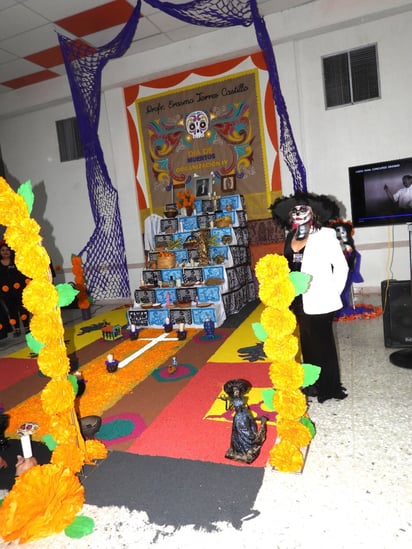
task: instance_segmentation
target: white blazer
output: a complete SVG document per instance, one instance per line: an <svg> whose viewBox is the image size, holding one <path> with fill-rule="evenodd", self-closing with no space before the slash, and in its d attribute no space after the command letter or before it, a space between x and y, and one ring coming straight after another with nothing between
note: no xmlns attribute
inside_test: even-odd
<svg viewBox="0 0 412 549"><path fill-rule="evenodd" d="M345 286L348 274L348 265L338 240L334 229L324 227L319 230L310 234L304 250L301 268L301 272L307 273L312 276L308 290L302 295L303 307L304 312L308 314L321 314L339 310L343 305L341 298L341 294Z"/></svg>

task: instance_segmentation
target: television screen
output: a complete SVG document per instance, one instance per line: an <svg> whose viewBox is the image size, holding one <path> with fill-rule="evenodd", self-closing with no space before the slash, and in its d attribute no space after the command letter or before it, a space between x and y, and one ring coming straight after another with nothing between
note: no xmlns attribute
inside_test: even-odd
<svg viewBox="0 0 412 549"><path fill-rule="evenodd" d="M412 221L412 158L400 159L349 167L349 178L352 219L353 227L369 227L399 224L404 224Z"/></svg>

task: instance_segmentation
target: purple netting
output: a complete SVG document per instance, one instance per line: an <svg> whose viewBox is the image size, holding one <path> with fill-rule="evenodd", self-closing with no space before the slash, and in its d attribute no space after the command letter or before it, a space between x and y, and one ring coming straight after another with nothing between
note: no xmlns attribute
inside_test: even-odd
<svg viewBox="0 0 412 549"><path fill-rule="evenodd" d="M70 85L85 154L88 189L96 229L79 255L83 256L84 269L89 291L94 299L130 296L130 291L122 227L117 192L112 186L97 133L100 109L101 73L109 59L122 56L129 46L135 33L140 15L141 0L138 1L130 19L116 38L104 46L94 49L78 40L73 41L59 34L59 39ZM306 173L296 146L285 102L281 91L274 53L264 20L259 14L256 0L195 0L179 5L157 0L144 0L151 6L185 22L207 27L248 26L254 24L258 43L265 57L277 112L280 120L280 148L286 163L292 175L294 191L306 191Z"/></svg>
<svg viewBox="0 0 412 549"><path fill-rule="evenodd" d="M70 85L81 138L84 150L89 197L95 224L95 228L88 242L78 255L82 256L88 290L93 299L103 299L119 297L130 297L130 289L122 225L118 201L118 194L111 182L104 159L98 135L98 126L100 111L101 73L108 60L122 56L129 46L135 33L140 13L141 0L139 0L129 20L120 33L110 42L100 48L94 49L78 40L73 41L59 34L59 40Z"/></svg>

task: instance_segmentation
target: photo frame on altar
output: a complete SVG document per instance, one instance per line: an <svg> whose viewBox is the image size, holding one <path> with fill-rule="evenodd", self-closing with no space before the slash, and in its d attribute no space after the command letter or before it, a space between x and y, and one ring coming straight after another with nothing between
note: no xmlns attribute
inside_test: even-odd
<svg viewBox="0 0 412 549"><path fill-rule="evenodd" d="M213 180L211 175L207 175L205 176L199 176L193 178L193 186L196 199L209 199L212 193Z"/></svg>
<svg viewBox="0 0 412 549"><path fill-rule="evenodd" d="M221 192L224 193L234 193L236 190L236 175L234 174L229 174L221 177Z"/></svg>

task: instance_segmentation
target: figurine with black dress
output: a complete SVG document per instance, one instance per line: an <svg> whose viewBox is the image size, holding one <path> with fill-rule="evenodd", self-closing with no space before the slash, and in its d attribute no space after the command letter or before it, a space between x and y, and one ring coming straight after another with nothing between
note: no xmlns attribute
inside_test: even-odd
<svg viewBox="0 0 412 549"><path fill-rule="evenodd" d="M319 366L321 371L318 381L304 391L309 396L316 396L321 403L330 399L342 400L348 395L341 383L339 363L333 329L333 320L337 311L342 308L341 294L345 286L348 273L348 264L343 254L334 230L325 226L331 220L339 217L339 208L335 201L326 195L298 192L293 195L275 200L271 207L272 215L275 221L289 231L285 241L284 253L291 271L301 271L311 276L308 291L296 297L290 306L297 318L303 362Z"/></svg>

